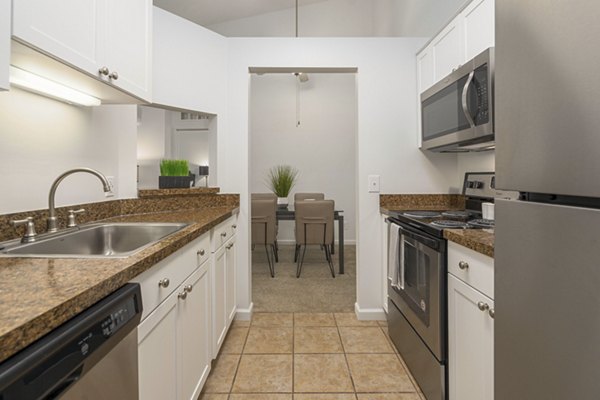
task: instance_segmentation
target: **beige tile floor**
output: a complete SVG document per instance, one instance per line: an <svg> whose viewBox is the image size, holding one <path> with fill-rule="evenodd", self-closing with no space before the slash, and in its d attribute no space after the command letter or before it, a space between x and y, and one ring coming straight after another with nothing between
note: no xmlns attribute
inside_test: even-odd
<svg viewBox="0 0 600 400"><path fill-rule="evenodd" d="M390 341L387 332L387 324L383 321L358 321L353 313L255 313L252 321L234 321L205 385L201 400L425 400L414 380Z"/></svg>

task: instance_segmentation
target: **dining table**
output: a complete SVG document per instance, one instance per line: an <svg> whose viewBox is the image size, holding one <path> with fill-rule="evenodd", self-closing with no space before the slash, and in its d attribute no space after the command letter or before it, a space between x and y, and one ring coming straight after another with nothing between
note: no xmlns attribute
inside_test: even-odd
<svg viewBox="0 0 600 400"><path fill-rule="evenodd" d="M343 210L334 210L334 220L338 222L338 251L339 255L338 258L339 262L338 271L339 274L344 274L344 219ZM295 221L295 211L292 204L286 207L278 206L276 213L276 219L279 221ZM332 243L332 254L335 254L334 249L335 247Z"/></svg>

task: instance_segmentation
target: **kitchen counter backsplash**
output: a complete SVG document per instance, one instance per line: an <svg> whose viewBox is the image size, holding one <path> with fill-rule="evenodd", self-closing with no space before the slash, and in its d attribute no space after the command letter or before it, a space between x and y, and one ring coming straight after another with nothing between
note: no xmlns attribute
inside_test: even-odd
<svg viewBox="0 0 600 400"><path fill-rule="evenodd" d="M86 209L85 213L77 215L77 223L81 224L104 220L110 218L135 214L153 213L192 209L199 209L212 207L235 206L239 205L239 194L217 194L218 188L209 188L209 191L203 190L183 191L179 189L164 190L172 193L167 193L162 190L153 190L153 195L145 193L137 199L120 199L101 202L72 205L56 208L59 229L66 228L68 210ZM11 220L33 217L37 233L44 233L46 229L46 220L48 216L48 209L36 210L0 215L0 242L22 237L24 228L20 227L16 228L10 225Z"/></svg>
<svg viewBox="0 0 600 400"><path fill-rule="evenodd" d="M465 205L465 196L458 194L380 194L380 206L382 212L389 211L429 210L441 210L464 209Z"/></svg>

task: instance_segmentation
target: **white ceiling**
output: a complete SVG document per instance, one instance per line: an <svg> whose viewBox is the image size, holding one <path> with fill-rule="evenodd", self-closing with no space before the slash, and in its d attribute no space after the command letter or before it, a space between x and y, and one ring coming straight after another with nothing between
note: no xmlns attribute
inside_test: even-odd
<svg viewBox="0 0 600 400"><path fill-rule="evenodd" d="M203 26L207 26L220 23L259 15L287 9L295 8L295 0L154 0L154 5L172 13L180 16ZM299 0L300 6L327 1L328 0Z"/></svg>

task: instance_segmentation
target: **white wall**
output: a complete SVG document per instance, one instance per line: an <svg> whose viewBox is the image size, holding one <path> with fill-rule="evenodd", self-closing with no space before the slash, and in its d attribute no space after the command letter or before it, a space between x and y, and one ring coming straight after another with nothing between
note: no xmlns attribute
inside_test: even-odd
<svg viewBox="0 0 600 400"><path fill-rule="evenodd" d="M97 169L106 175L116 176L118 198L135 197L135 106L123 106L118 110L111 106L92 108L77 107L13 88L8 92L0 93L0 147L2 154L0 158L0 172L2 187L0 198L0 214L48 208L48 194L51 184L57 176L71 168L83 166ZM105 197L100 183L95 176L80 173L66 178L57 191L56 198L57 206L88 202L104 201Z"/></svg>
<svg viewBox="0 0 600 400"><path fill-rule="evenodd" d="M265 182L269 169L276 165L288 164L298 169L299 173L297 184L289 196L289 201L293 202L294 192L323 192L328 199L336 200L336 209L344 210L345 219L346 243L352 243L355 239L355 189L356 131L357 127L355 74L309 74L309 82L298 83L298 79L292 74L268 74L251 76L250 121L250 159L250 192L270 192ZM281 222L279 226L278 242L294 242L293 222ZM299 93L299 112L300 126L296 126L296 89Z"/></svg>
<svg viewBox="0 0 600 400"><path fill-rule="evenodd" d="M454 16L454 14L469 0L371 0L367 1L353 0L331 0L305 5L300 2L298 17L299 37L366 37L371 36L388 37L392 36L409 37L431 37ZM291 7L286 9L260 15L228 21L207 26L212 30L228 37L295 37L295 8Z"/></svg>
<svg viewBox="0 0 600 400"><path fill-rule="evenodd" d="M458 174L459 184L462 185L465 172L495 172L495 151L485 151L481 152L464 153L458 154Z"/></svg>
<svg viewBox="0 0 600 400"><path fill-rule="evenodd" d="M229 134L219 142L219 146L227 149L224 162L228 167L221 179L241 194L240 219L248 223L250 177L248 172L249 158L249 66L270 67L310 66L333 67L357 67L358 130L357 135L357 180L358 184L357 207L357 308L362 317L382 317L381 292L382 271L379 196L368 192L367 176L371 174L381 175L381 189L383 193L446 193L449 189L449 183L457 180L457 159L443 154L426 154L417 149L416 120L416 80L415 53L424 43L425 39L391 38L378 39L370 38L355 39L333 38L291 38L239 39L229 40ZM250 247L240 246L238 278L242 289L250 290ZM241 243L249 243L247 228L238 235ZM243 298L250 293L238 292Z"/></svg>

